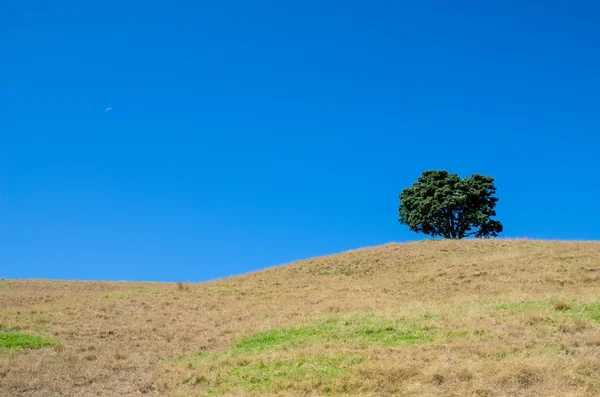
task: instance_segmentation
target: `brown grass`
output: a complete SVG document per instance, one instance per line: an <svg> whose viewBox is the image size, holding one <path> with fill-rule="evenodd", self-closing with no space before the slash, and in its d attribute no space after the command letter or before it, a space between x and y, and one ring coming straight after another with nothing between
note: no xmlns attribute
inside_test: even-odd
<svg viewBox="0 0 600 397"><path fill-rule="evenodd" d="M546 242L522 240L471 240L467 241L428 241L405 244L392 244L303 261L234 278L201 284L0 280L0 332L19 332L54 339L54 346L33 350L0 350L0 396L239 396L262 395L301 396L336 395L390 396L600 396L600 242Z"/></svg>

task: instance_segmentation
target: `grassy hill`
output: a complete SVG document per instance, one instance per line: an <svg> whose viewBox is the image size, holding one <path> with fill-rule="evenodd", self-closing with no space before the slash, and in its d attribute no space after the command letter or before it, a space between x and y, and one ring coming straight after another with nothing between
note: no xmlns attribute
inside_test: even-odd
<svg viewBox="0 0 600 397"><path fill-rule="evenodd" d="M405 244L391 244L307 260L238 277L203 284L78 282L31 280L0 280L0 396L239 396L270 395L293 396L345 395L383 396L600 396L600 242L546 242L522 240L472 240L468 241L428 241Z"/></svg>

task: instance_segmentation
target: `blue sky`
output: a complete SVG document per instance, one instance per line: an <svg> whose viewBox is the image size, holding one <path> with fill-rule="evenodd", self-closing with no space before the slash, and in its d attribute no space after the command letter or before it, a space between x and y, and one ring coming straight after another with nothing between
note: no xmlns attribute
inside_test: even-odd
<svg viewBox="0 0 600 397"><path fill-rule="evenodd" d="M0 233L0 277L78 279L200 281L242 273L303 258L396 241L423 239L397 223L398 194L427 169L445 169L463 176L479 173L496 177L499 219L504 225L503 237L554 239L599 239L600 125L600 5L591 1L422 2L337 1L97 2L59 1L6 2L0 15Z"/></svg>

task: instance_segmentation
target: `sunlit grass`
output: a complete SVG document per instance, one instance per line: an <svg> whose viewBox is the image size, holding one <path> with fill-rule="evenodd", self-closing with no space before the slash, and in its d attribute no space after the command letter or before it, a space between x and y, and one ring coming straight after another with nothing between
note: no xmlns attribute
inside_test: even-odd
<svg viewBox="0 0 600 397"><path fill-rule="evenodd" d="M33 396L65 394L97 395L162 395L176 397L241 396L307 396L547 396L600 396L598 369L600 338L600 243L513 241L493 239L392 244L301 261L285 266L179 289L175 283L123 283L29 280L0 281L0 333L13 335L0 350L0 395ZM33 334L60 338L51 349L30 349L44 344Z"/></svg>

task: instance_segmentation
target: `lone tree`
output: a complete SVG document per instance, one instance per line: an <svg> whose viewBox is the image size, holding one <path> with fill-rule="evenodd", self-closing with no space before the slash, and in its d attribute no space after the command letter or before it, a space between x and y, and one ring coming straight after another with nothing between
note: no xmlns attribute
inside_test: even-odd
<svg viewBox="0 0 600 397"><path fill-rule="evenodd" d="M400 195L399 222L408 226L413 231L433 236L442 236L449 239L460 239L470 236L487 238L498 235L504 229L500 222L490 218L496 215L495 206L498 199L493 196L496 191L493 178L477 174L462 179L456 174L451 174L444 170L440 171L429 170L423 173L412 187L404 189Z"/></svg>

